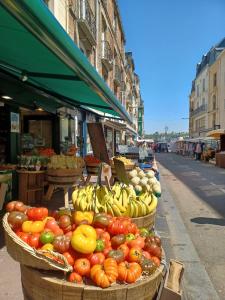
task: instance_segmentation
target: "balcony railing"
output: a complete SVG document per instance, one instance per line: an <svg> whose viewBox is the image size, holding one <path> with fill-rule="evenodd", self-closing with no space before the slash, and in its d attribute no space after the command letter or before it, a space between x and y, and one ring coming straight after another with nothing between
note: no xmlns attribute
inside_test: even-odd
<svg viewBox="0 0 225 300"><path fill-rule="evenodd" d="M115 65L114 74L114 80L119 86L121 84L122 78L122 74L120 69L118 65Z"/></svg>
<svg viewBox="0 0 225 300"><path fill-rule="evenodd" d="M89 0L80 0L79 2L78 0L79 7L78 12L78 21L85 24L87 28L86 29L88 29L92 35L95 41L96 39L96 19L94 13L93 13L88 1ZM83 28L84 29L85 31L85 28Z"/></svg>
<svg viewBox="0 0 225 300"><path fill-rule="evenodd" d="M207 106L208 105L204 104L200 106L196 109L192 111L190 111L190 116L194 116L202 113L207 111Z"/></svg>
<svg viewBox="0 0 225 300"><path fill-rule="evenodd" d="M109 42L105 40L103 40L102 43L102 60L103 62L109 70L112 69L113 57L113 55Z"/></svg>

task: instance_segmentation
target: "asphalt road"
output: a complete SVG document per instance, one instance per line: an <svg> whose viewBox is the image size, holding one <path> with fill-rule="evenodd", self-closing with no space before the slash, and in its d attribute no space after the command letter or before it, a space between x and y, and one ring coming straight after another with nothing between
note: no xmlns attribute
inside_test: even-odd
<svg viewBox="0 0 225 300"><path fill-rule="evenodd" d="M168 215L167 219L170 229L170 238L176 258L186 263L187 267L186 273L187 295L187 299L207 299L211 300L218 299L217 294L220 299L225 299L225 170L216 167L212 165L197 161L171 153L166 154L162 153L157 155L162 183L166 188L171 196L171 200L165 199L168 195L164 195L164 212L166 209ZM174 210L176 210L174 217L178 221L172 219ZM202 292L206 294L201 297L199 296Z"/></svg>

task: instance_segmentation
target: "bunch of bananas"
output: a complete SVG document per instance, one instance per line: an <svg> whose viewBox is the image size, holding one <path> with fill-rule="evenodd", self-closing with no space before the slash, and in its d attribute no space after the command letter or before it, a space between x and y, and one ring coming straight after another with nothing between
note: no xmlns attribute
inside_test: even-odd
<svg viewBox="0 0 225 300"><path fill-rule="evenodd" d="M114 216L118 216L139 217L149 214L155 210L157 206L158 201L156 196L147 192L143 193L138 197L136 195L134 190L132 186L121 186L120 184L116 183L110 191L104 186L97 186L89 185L82 188L78 188L73 192L72 197L73 205L76 210L87 211L95 211L96 213L103 212L108 213Z"/></svg>
<svg viewBox="0 0 225 300"><path fill-rule="evenodd" d="M127 157L121 156L117 156L113 157L121 161L126 165L134 165L134 162L132 160L125 158Z"/></svg>

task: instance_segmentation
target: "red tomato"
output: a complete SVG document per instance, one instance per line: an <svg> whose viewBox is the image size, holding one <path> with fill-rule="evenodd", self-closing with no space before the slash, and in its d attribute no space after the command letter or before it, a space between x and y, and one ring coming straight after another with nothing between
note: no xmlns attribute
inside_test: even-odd
<svg viewBox="0 0 225 300"><path fill-rule="evenodd" d="M151 259L156 265L158 267L159 267L161 262L159 258L155 256L152 256Z"/></svg>
<svg viewBox="0 0 225 300"><path fill-rule="evenodd" d="M140 248L140 249L144 248L145 244L145 238L144 238L140 236L135 239L130 241L127 242L129 243L127 243L130 248Z"/></svg>
<svg viewBox="0 0 225 300"><path fill-rule="evenodd" d="M141 249L137 248L131 248L128 255L128 261L131 262L139 262L141 258L142 254L142 253Z"/></svg>
<svg viewBox="0 0 225 300"><path fill-rule="evenodd" d="M93 254L92 254L89 260L91 265L92 266L98 264L103 264L103 263L105 259L105 255L102 253L95 253Z"/></svg>
<svg viewBox="0 0 225 300"><path fill-rule="evenodd" d="M118 248L120 251L121 249L124 255L124 259L126 260L130 250L128 246L125 244L123 244L119 246Z"/></svg>
<svg viewBox="0 0 225 300"><path fill-rule="evenodd" d="M29 244L29 240L30 234L29 233L19 232L17 234L20 238L22 240L26 243Z"/></svg>
<svg viewBox="0 0 225 300"><path fill-rule="evenodd" d="M41 247L41 244L39 240L40 236L40 234L38 233L33 233L35 234L30 234L28 243L32 248L36 248L36 249Z"/></svg>
<svg viewBox="0 0 225 300"><path fill-rule="evenodd" d="M82 276L89 276L90 272L90 263L88 259L84 258L80 258L75 261L74 267L74 271L81 275Z"/></svg>
<svg viewBox="0 0 225 300"><path fill-rule="evenodd" d="M104 249L103 253L106 258L108 254L112 249L112 247L108 247Z"/></svg>
<svg viewBox="0 0 225 300"><path fill-rule="evenodd" d="M65 258L66 258L68 263L72 266L74 265L75 259L74 258L69 251L65 252L63 254Z"/></svg>
<svg viewBox="0 0 225 300"><path fill-rule="evenodd" d="M73 233L74 232L70 231L66 233L65 232L65 236L67 236L71 238Z"/></svg>
<svg viewBox="0 0 225 300"><path fill-rule="evenodd" d="M138 233L138 228L136 224L134 223L130 223L129 225L128 223L127 231L128 229L128 233L133 233L134 234Z"/></svg>
<svg viewBox="0 0 225 300"><path fill-rule="evenodd" d="M82 278L78 273L74 272L73 272L69 275L68 280L68 281L76 283L80 284L78 283L82 283Z"/></svg>
<svg viewBox="0 0 225 300"><path fill-rule="evenodd" d="M142 251L142 254L145 258L150 259L151 259L151 254L150 256L149 252L145 251Z"/></svg>

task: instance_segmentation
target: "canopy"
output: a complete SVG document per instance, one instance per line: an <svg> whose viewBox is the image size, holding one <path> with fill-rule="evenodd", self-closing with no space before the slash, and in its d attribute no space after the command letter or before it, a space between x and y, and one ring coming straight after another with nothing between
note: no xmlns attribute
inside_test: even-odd
<svg viewBox="0 0 225 300"><path fill-rule="evenodd" d="M0 47L0 69L24 81L26 85L36 88L49 95L71 105L78 107L82 104L124 119L131 122L130 117L124 108L88 60L74 43L55 18L42 0L37 0L33 1L27 0L2 0L0 3L0 26L1 30Z"/></svg>
<svg viewBox="0 0 225 300"><path fill-rule="evenodd" d="M220 136L223 134L225 134L225 129L217 129L215 130L210 131L207 133L207 137L211 137L216 139L220 139Z"/></svg>

